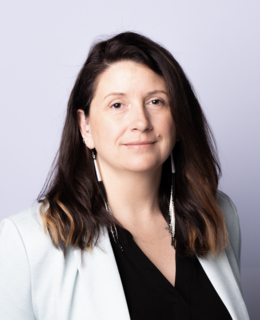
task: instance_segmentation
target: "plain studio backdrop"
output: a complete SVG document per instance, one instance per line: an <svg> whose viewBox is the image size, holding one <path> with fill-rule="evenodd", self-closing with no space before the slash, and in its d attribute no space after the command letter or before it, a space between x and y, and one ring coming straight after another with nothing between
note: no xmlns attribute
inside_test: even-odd
<svg viewBox="0 0 260 320"><path fill-rule="evenodd" d="M260 263L259 168L260 163L259 148L260 129L259 120L260 46L259 42L260 20L260 3L256 1L215 0L211 1L136 0L84 1L53 0L43 1L1 1L0 16L1 51L0 68L0 136L1 140L0 179L1 203L0 220L8 216L32 205L40 192L58 147L65 116L68 98L76 77L86 57L92 41L106 35L111 36L124 31L134 31L142 33L168 48L181 65L191 81L216 137L223 173L219 188L230 196L238 210L242 233L242 278L245 300L252 320L260 319L259 303L260 271Z"/></svg>

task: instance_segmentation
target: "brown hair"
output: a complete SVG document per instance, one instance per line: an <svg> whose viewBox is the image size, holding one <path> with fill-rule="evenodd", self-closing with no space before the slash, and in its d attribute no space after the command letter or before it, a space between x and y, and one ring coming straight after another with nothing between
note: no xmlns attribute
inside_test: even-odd
<svg viewBox="0 0 260 320"><path fill-rule="evenodd" d="M37 200L43 203L40 210L44 225L44 229L48 231L54 246L63 250L65 257L67 246L79 247L82 251L96 244L103 227L108 227L117 222L106 210L98 186L91 151L85 145L82 140L77 121L77 109L83 109L87 117L96 86L98 77L110 64L124 60L130 60L147 66L165 79L170 100L171 110L179 140L173 151L176 170L176 198L175 202L176 220L176 238L183 253L204 257L209 251L219 252L226 246L228 238L223 215L216 202L216 195L219 176L221 171L216 150L216 144L212 133L190 83L181 67L169 51L153 41L142 35L131 32L123 32L109 39L97 42L91 48L87 58L77 78L69 99L66 118L59 149L49 176ZM170 193L171 173L169 157L163 165L159 196L160 208L167 221Z"/></svg>

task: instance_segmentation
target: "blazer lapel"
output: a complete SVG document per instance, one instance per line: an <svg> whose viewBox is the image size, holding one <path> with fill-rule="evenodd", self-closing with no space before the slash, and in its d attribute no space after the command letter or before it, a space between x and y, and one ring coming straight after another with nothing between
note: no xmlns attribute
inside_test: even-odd
<svg viewBox="0 0 260 320"><path fill-rule="evenodd" d="M103 229L104 234L100 236L100 240L97 246L94 247L91 252L84 252L83 257L83 265L81 262L81 253L79 249L74 249L74 254L79 272L79 280L83 282L83 286L84 290L82 298L84 304L87 305L87 309L88 315L84 315L86 319L96 320L113 320L117 319L124 320L130 320L127 304L122 284L113 251L108 234L107 228Z"/></svg>
<svg viewBox="0 0 260 320"><path fill-rule="evenodd" d="M213 258L210 253L206 258L198 258L204 270L219 296L222 300L230 314L233 320L249 320L249 318L245 304L239 287L233 273L225 251L224 251L219 255Z"/></svg>

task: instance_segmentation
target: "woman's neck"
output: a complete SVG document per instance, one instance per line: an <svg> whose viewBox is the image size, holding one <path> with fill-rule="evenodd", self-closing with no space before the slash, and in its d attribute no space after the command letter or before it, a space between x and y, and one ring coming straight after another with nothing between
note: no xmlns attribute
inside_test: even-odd
<svg viewBox="0 0 260 320"><path fill-rule="evenodd" d="M137 172L114 170L110 168L103 167L101 174L107 195L107 199L113 215L125 228L130 229L135 226L144 226L151 223L157 219L153 219L160 214L158 199L158 193L160 184L162 167L158 168L152 172Z"/></svg>

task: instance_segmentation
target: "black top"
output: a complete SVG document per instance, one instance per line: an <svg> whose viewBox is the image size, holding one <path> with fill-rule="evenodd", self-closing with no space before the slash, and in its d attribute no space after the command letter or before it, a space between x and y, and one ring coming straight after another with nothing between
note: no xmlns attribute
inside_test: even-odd
<svg viewBox="0 0 260 320"><path fill-rule="evenodd" d="M201 320L232 320L231 316L209 280L200 263L196 257L186 257L178 255L178 241L176 248L176 272L175 287L171 284L136 244L130 232L126 230L123 230L127 238L123 238L119 228L118 230L119 238L123 251L115 243L110 232L109 233L110 239L116 260L122 282L131 320L142 320L146 319L153 320L186 320L190 319Z"/></svg>

